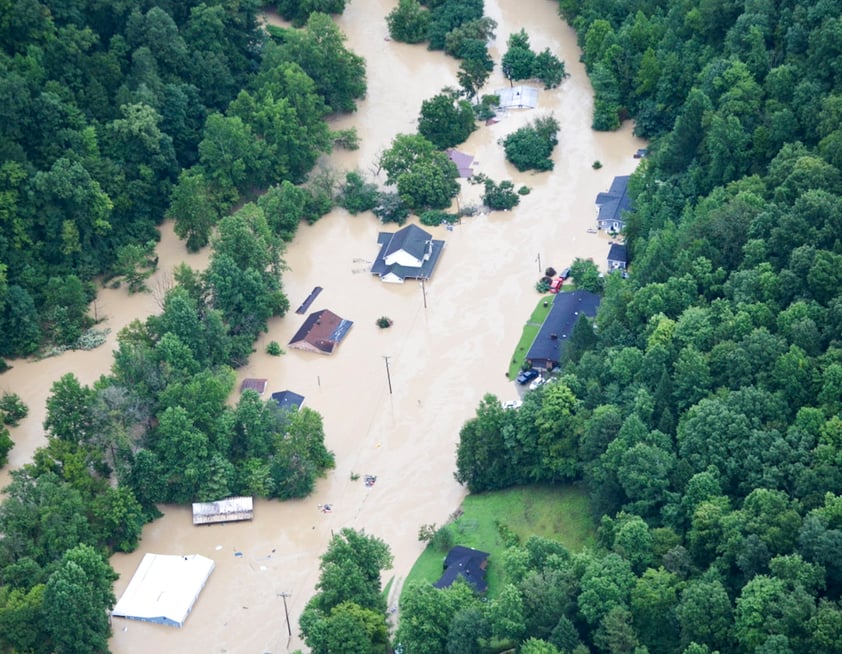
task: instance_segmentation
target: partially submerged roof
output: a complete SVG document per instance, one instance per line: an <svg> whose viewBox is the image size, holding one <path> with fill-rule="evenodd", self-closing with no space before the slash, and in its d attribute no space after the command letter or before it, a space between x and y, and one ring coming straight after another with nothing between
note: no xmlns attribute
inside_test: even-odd
<svg viewBox="0 0 842 654"><path fill-rule="evenodd" d="M381 248L371 268L371 272L385 281L402 282L407 278L416 279L429 279L439 259L446 241L433 239L431 234L411 223L397 232L379 232L378 237L378 243ZM399 259L402 253L413 259L418 261L421 265L408 265L397 262L389 262L389 259Z"/></svg>
<svg viewBox="0 0 842 654"><path fill-rule="evenodd" d="M508 88L496 89L495 94L500 98L499 105L503 109L520 108L535 108L538 103L538 89L534 87L520 85Z"/></svg>
<svg viewBox="0 0 842 654"><path fill-rule="evenodd" d="M212 502L202 502L192 503L193 524L198 525L250 520L254 518L253 497L232 497Z"/></svg>
<svg viewBox="0 0 842 654"><path fill-rule="evenodd" d="M473 175L473 171L471 167L474 160L474 157L468 154L452 149L448 149L447 152L448 158L456 165L460 177L469 178Z"/></svg>
<svg viewBox="0 0 842 654"><path fill-rule="evenodd" d="M277 403L281 409L288 410L296 410L300 408L305 400L304 396L288 390L283 390L285 391L276 392L271 395L271 399Z"/></svg>
<svg viewBox="0 0 842 654"><path fill-rule="evenodd" d="M265 391L268 383L268 379L247 378L243 380L240 388L241 392L248 390L253 390L262 395Z"/></svg>
<svg viewBox="0 0 842 654"><path fill-rule="evenodd" d="M615 177L608 192L604 192L597 194L596 203L598 207L598 222L601 224L609 222L625 223L623 212L632 210L632 202L627 192L628 188L629 175Z"/></svg>
<svg viewBox="0 0 842 654"><path fill-rule="evenodd" d="M215 565L213 560L197 554L185 556L146 553L129 584L112 612L113 616L181 627L184 623Z"/></svg>
<svg viewBox="0 0 842 654"><path fill-rule="evenodd" d="M462 546L455 546L449 552L444 562L444 573L434 585L437 588L447 588L460 577L473 588L476 592L481 593L487 591L487 583L485 579L485 570L487 566L488 553Z"/></svg>
<svg viewBox="0 0 842 654"><path fill-rule="evenodd" d="M352 326L354 322L342 318L327 309L311 313L300 328L289 342L290 347L327 354L331 354L343 339Z"/></svg>
<svg viewBox="0 0 842 654"><path fill-rule="evenodd" d="M548 368L556 366L560 363L563 350L577 322L582 314L592 317L596 315L600 301L599 296L584 290L558 293L554 298L552 306L532 344L526 356L527 360L531 360L535 366Z"/></svg>

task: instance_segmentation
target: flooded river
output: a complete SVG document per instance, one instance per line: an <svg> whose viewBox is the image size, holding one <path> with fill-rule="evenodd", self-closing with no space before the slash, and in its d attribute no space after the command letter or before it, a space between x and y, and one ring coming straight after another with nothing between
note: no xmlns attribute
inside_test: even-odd
<svg viewBox="0 0 842 654"><path fill-rule="evenodd" d="M212 558L217 566L182 630L114 618L111 650L121 654L148 652L289 652L302 647L296 622L318 580L318 560L334 531L349 526L383 538L391 547L395 561L383 580L395 579L390 605L423 545L416 539L420 524L443 523L459 505L465 491L453 479L459 429L488 391L506 401L519 392L505 375L510 357L537 298L534 288L541 266L566 267L576 257L591 257L603 268L609 244L604 235L586 232L595 225L594 197L609 187L613 176L634 170L633 152L644 144L632 136L630 124L614 134L594 133L590 128L593 94L580 62L574 32L557 18L556 4L548 0L486 0L486 12L500 24L490 53L499 64L509 34L525 27L536 52L549 46L564 61L571 76L557 90L540 92L538 110L512 112L495 125L480 128L459 149L476 157L475 171L533 188L515 210L468 218L451 230L432 229L447 244L434 276L423 288L417 283L385 285L366 271L378 251L377 234L382 226L370 215L351 216L339 209L312 226L302 226L286 254L285 288L294 311L316 285L324 288L310 310L329 309L355 324L333 357L291 350L279 359L263 354L270 339L285 345L305 318L294 313L273 322L238 377L268 378L268 393L289 389L305 396L305 405L323 414L328 448L336 453L337 466L306 500L284 503L257 501L253 522L194 528L187 507L163 507L164 517L147 526L137 552L111 558L120 577L114 589L119 598L144 553L201 554ZM359 151L335 153L325 161L340 170L359 169L370 174L377 156L398 133L413 132L421 103L445 86L456 86L457 60L414 46L390 42L384 18L395 3L383 0L353 0L337 22L348 37L348 46L367 60L369 94L356 113L335 122L334 128L356 127L362 140ZM4 388L18 392L30 408L30 415L13 433L12 468L26 462L43 440L44 405L51 383L71 370L86 384L109 372L116 331L132 320L159 311L153 294L129 296L124 290L103 290L95 307L112 331L107 346L32 363L17 362L0 380ZM561 125L553 173L519 173L505 162L498 140L535 117L553 112ZM152 283L163 283L180 260L200 269L208 254L188 255L166 224L159 249L160 271ZM479 190L463 182L461 205L478 204ZM507 85L496 70L484 92ZM353 475L376 474L377 482L369 488ZM288 635L282 594L286 594L293 635ZM387 315L395 325L382 331L374 322ZM326 515L317 507L328 502L334 509ZM603 164L601 171L591 169L595 159Z"/></svg>

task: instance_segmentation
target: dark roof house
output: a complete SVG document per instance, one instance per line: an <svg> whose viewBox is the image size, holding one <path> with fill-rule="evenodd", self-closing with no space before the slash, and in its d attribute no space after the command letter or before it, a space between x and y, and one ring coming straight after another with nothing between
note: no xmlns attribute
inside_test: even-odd
<svg viewBox="0 0 842 654"><path fill-rule="evenodd" d="M582 314L592 318L596 315L600 300L599 296L584 290L558 293L554 298L552 307L534 340L527 354L526 358L533 367L551 370L558 366L562 358L563 351L576 323Z"/></svg>
<svg viewBox="0 0 842 654"><path fill-rule="evenodd" d="M610 272L616 270L626 270L628 263L627 248L625 244L612 243L607 257L608 271Z"/></svg>
<svg viewBox="0 0 842 654"><path fill-rule="evenodd" d="M608 192L599 193L596 199L598 228L608 231L621 232L625 225L624 212L631 211L633 207L631 200L627 193L628 187L629 175L615 177Z"/></svg>
<svg viewBox="0 0 842 654"><path fill-rule="evenodd" d="M281 409L288 410L296 410L300 408L304 401L305 397L289 390L284 390L284 391L272 393L271 398L273 400L278 404Z"/></svg>
<svg viewBox="0 0 842 654"><path fill-rule="evenodd" d="M449 552L444 561L444 570L442 576L433 585L437 588L447 588L460 577L466 582L478 593L484 593L487 589L487 583L485 579L485 571L487 566L489 554L478 550L462 546L455 546Z"/></svg>
<svg viewBox="0 0 842 654"><path fill-rule="evenodd" d="M352 326L354 322L342 318L328 310L322 310L310 314L300 328L289 342L289 347L324 354L332 354Z"/></svg>
<svg viewBox="0 0 842 654"><path fill-rule="evenodd" d="M381 232L377 238L381 248L371 268L372 274L378 275L383 282L402 283L406 278L419 279L429 279L445 245L445 241L433 239L431 234L411 223L395 233Z"/></svg>

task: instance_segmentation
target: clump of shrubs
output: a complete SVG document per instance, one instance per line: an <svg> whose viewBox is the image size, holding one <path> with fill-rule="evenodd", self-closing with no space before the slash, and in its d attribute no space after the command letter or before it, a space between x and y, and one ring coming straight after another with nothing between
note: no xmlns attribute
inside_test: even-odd
<svg viewBox="0 0 842 654"><path fill-rule="evenodd" d="M277 341L271 341L266 347L266 353L272 356L282 356L285 352Z"/></svg>
<svg viewBox="0 0 842 654"><path fill-rule="evenodd" d="M382 316L376 320L376 325L382 329L391 327L393 324L393 320L386 316Z"/></svg>
<svg viewBox="0 0 842 654"><path fill-rule="evenodd" d="M17 426L21 420L28 415L28 407L17 394L13 393L4 392L0 400L0 413L2 416L2 422L7 425Z"/></svg>

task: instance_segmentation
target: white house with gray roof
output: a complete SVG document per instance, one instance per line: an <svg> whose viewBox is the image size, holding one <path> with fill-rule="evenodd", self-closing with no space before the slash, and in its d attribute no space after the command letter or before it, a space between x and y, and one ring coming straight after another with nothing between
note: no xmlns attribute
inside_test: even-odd
<svg viewBox="0 0 842 654"><path fill-rule="evenodd" d="M383 282L402 283L406 279L429 279L444 247L445 241L433 239L431 234L411 223L394 233L382 232L378 235L378 243L381 247L378 255L371 268L372 274L378 275Z"/></svg>

